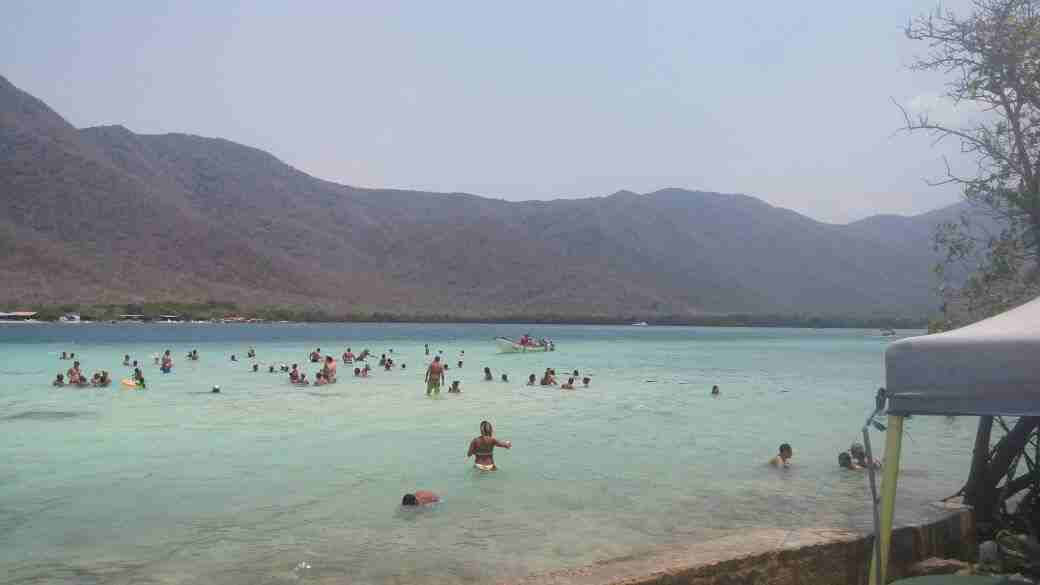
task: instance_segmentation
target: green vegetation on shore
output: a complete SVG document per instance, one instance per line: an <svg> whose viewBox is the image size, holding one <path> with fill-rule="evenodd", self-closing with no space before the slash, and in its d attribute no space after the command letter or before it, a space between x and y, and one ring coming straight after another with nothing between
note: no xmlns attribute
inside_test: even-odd
<svg viewBox="0 0 1040 585"><path fill-rule="evenodd" d="M164 315L176 316L181 320L218 320L236 318L267 321L312 322L380 322L586 324L618 325L644 321L654 325L683 325L737 327L873 328L897 328L912 329L925 328L929 321L925 318L899 317L864 317L832 315L734 314L718 315L628 315L616 316L543 313L531 314L468 315L405 313L379 311L369 312L334 313L321 308L241 307L234 303L213 301L205 303L154 302L138 304L81 305L77 304L49 305L30 309L38 312L37 319L45 321L56 321L66 314L77 314L85 321L117 321L124 315L143 315L146 320L155 320ZM8 305L3 310L27 309Z"/></svg>

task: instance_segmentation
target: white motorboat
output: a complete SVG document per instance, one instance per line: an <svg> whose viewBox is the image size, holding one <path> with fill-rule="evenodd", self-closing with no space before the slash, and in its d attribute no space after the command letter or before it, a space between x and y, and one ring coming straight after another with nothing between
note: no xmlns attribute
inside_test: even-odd
<svg viewBox="0 0 1040 585"><path fill-rule="evenodd" d="M530 344L522 344L516 341L503 337L498 337L495 340L499 347L500 353L525 353L555 351L554 344L550 341L546 341L542 343L534 342Z"/></svg>

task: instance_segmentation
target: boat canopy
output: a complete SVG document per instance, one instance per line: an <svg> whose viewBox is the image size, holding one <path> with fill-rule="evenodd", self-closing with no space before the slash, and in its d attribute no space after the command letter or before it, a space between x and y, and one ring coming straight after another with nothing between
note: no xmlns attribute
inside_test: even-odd
<svg viewBox="0 0 1040 585"><path fill-rule="evenodd" d="M889 400L888 414L901 416L913 414L932 415L977 415L1040 416L1040 297L1012 310L950 332L902 339L891 344L885 354L887 393Z"/></svg>

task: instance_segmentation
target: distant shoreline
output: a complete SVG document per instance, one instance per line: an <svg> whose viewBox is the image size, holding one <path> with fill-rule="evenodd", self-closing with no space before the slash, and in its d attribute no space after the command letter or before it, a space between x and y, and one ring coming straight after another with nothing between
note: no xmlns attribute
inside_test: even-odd
<svg viewBox="0 0 1040 585"><path fill-rule="evenodd" d="M292 309L280 307L240 307L232 303L189 304L185 303L147 303L136 305L53 305L19 309L32 311L35 319L21 322L61 322L63 318L100 323L124 322L137 323L179 323L198 322L232 324L241 323L361 323L575 325L686 326L717 327L759 327L829 329L925 329L928 325L928 318L879 316L752 314L745 313L706 315L639 315L617 316L538 314L505 314L481 316L439 315L396 313L378 311L337 314L320 309Z"/></svg>

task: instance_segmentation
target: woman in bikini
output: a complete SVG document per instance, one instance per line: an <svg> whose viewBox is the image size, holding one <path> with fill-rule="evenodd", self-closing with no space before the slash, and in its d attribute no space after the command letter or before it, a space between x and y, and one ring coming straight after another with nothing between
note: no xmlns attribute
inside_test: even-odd
<svg viewBox="0 0 1040 585"><path fill-rule="evenodd" d="M510 441L501 441L495 438L493 434L493 428L490 422L486 421L481 421L480 428L481 435L471 441L467 455L467 459L471 456L475 456L475 467L482 471L493 471L497 469L493 457L493 450L496 446L510 449L512 445Z"/></svg>

